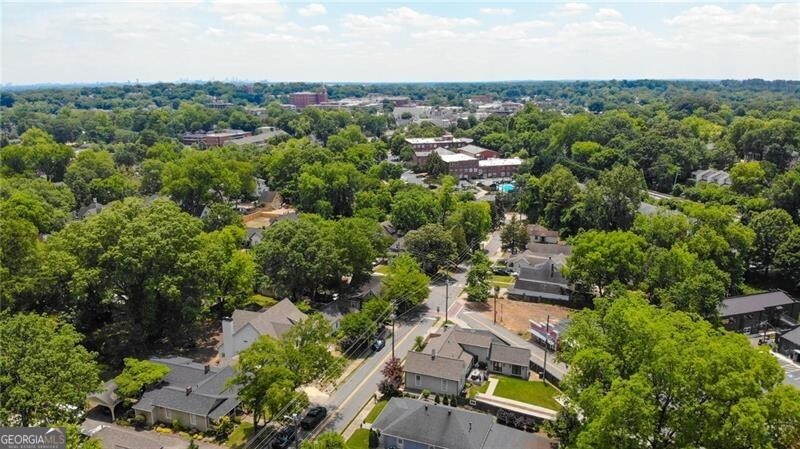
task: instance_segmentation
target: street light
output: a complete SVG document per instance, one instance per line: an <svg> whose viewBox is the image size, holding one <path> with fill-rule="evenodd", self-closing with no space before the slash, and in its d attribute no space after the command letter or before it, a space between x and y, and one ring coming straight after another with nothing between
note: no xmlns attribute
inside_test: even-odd
<svg viewBox="0 0 800 449"><path fill-rule="evenodd" d="M392 336L391 334L392 340L392 359L396 358L395 357L395 339L396 341L395 334L395 323L396 317L395 313L390 314L390 318L392 321Z"/></svg>

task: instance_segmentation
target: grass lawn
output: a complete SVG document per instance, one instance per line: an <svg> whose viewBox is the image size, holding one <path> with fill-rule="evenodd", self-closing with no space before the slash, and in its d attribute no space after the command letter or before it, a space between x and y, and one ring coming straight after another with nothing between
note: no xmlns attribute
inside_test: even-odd
<svg viewBox="0 0 800 449"><path fill-rule="evenodd" d="M365 423L373 423L377 418L389 401L385 400L381 400L374 406L365 419Z"/></svg>
<svg viewBox="0 0 800 449"><path fill-rule="evenodd" d="M249 440L253 433L253 426L252 422L243 422L236 427L229 437L225 443L225 445L234 449L240 448L244 447L245 443Z"/></svg>
<svg viewBox="0 0 800 449"><path fill-rule="evenodd" d="M510 287L514 285L515 279L513 276L499 275L492 275L489 279L489 283L494 286L498 286L504 288Z"/></svg>
<svg viewBox="0 0 800 449"><path fill-rule="evenodd" d="M485 381L482 385L478 386L474 385L469 388L468 392L468 396L469 398L473 398L479 393L484 393L488 390L489 382Z"/></svg>
<svg viewBox="0 0 800 449"><path fill-rule="evenodd" d="M263 308L268 308L274 305L279 301L271 297L266 296L259 294L253 294L250 298L250 303L255 304Z"/></svg>
<svg viewBox="0 0 800 449"><path fill-rule="evenodd" d="M345 444L348 449L369 449L369 441L370 431L367 429L357 429Z"/></svg>
<svg viewBox="0 0 800 449"><path fill-rule="evenodd" d="M560 394L556 389L551 386L540 381L528 381L517 378L497 375L499 381L493 395L505 398L520 401L554 410L560 410L561 406L553 399Z"/></svg>
<svg viewBox="0 0 800 449"><path fill-rule="evenodd" d="M379 273L384 274L384 275L388 273L388 265L380 264L376 266L375 266L373 270L375 272Z"/></svg>

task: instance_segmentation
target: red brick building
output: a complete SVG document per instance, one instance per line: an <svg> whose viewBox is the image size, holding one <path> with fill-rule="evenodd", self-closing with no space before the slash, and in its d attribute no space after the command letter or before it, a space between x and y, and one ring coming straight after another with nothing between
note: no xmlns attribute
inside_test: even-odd
<svg viewBox="0 0 800 449"><path fill-rule="evenodd" d="M251 136L251 133L243 130L222 130L224 131L203 133L204 132L186 133L180 137L180 141L186 145L191 145L196 144L202 147L208 147L221 146L225 145L228 141L240 139Z"/></svg>
<svg viewBox="0 0 800 449"><path fill-rule="evenodd" d="M522 160L518 158L510 158L506 159L494 158L496 159L491 159L476 161L478 162L480 177L487 178L508 178L517 173L522 162Z"/></svg>
<svg viewBox="0 0 800 449"><path fill-rule="evenodd" d="M319 92L296 92L290 94L290 104L294 105L298 109L302 109L308 106L317 105L328 101L327 91L323 84Z"/></svg>
<svg viewBox="0 0 800 449"><path fill-rule="evenodd" d="M490 149L480 147L475 145L471 144L464 146L457 149L457 152L468 155L474 157L479 160L483 160L497 158L500 156L498 152Z"/></svg>
<svg viewBox="0 0 800 449"><path fill-rule="evenodd" d="M451 150L465 146L473 142L473 139L467 138L455 138L451 135L446 135L441 137L427 138L406 138L405 141L410 145L414 151L431 151L437 148L443 148Z"/></svg>

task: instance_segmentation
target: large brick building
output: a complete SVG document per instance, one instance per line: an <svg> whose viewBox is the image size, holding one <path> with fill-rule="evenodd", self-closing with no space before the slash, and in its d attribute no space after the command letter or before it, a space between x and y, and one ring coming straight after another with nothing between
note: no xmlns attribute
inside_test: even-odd
<svg viewBox="0 0 800 449"><path fill-rule="evenodd" d="M411 146L413 151L431 151L437 148L443 148L451 150L465 146L472 143L474 139L466 138L456 138L451 135L446 135L441 137L425 138L406 138L405 141Z"/></svg>
<svg viewBox="0 0 800 449"><path fill-rule="evenodd" d="M298 109L302 109L308 106L317 105L328 101L327 91L324 85L316 92L307 92L309 91L290 93L290 103Z"/></svg>
<svg viewBox="0 0 800 449"><path fill-rule="evenodd" d="M487 178L507 178L512 176L517 173L522 162L522 160L518 158L510 158L506 159L498 158L492 158L494 159L479 160L478 163L480 177Z"/></svg>
<svg viewBox="0 0 800 449"><path fill-rule="evenodd" d="M231 141L251 136L250 132L239 130L228 129L219 131L206 133L202 132L184 133L179 140L186 145L191 145L195 144L204 148L218 146L222 146Z"/></svg>

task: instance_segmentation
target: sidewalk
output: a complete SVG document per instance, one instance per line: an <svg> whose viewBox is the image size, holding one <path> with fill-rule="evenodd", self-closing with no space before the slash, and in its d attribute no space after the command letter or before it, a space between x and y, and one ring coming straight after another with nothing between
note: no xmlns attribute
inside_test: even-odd
<svg viewBox="0 0 800 449"><path fill-rule="evenodd" d="M542 407L522 402L490 395L488 389L486 393L479 393L474 399L479 401L521 414L532 416L543 419L554 421L557 416L557 411ZM493 384L489 388L493 390Z"/></svg>

